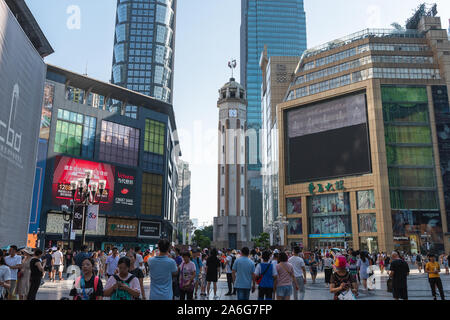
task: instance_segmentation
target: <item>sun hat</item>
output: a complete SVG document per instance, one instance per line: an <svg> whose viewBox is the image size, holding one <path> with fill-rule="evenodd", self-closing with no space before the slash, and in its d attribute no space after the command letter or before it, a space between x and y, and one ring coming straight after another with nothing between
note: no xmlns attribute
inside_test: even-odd
<svg viewBox="0 0 450 320"><path fill-rule="evenodd" d="M343 256L338 256L335 261L335 264L336 268L345 268L347 264L347 261L345 257Z"/></svg>
<svg viewBox="0 0 450 320"><path fill-rule="evenodd" d="M30 255L33 255L33 252L32 248L28 247L26 247L21 250L21 251L26 253Z"/></svg>

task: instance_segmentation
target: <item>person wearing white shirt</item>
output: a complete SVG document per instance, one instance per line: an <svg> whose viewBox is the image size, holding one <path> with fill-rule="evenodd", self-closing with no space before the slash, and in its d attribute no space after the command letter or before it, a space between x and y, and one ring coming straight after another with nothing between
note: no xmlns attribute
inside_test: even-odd
<svg viewBox="0 0 450 320"><path fill-rule="evenodd" d="M144 262L141 249L140 247L136 247L135 250L136 255L135 268L133 269L137 269L138 268L143 271L145 269L144 266Z"/></svg>
<svg viewBox="0 0 450 320"><path fill-rule="evenodd" d="M58 271L59 279L59 280L63 280L62 277L62 273L64 268L63 255L58 246L57 249L52 255L53 263L53 275L52 277L54 282L56 278L56 274Z"/></svg>
<svg viewBox="0 0 450 320"><path fill-rule="evenodd" d="M288 263L292 265L294 271L294 275L296 279L299 286L299 290L297 291L295 287L293 289L294 296L294 300L304 300L305 291L306 277L306 268L304 260L300 257L299 256L299 255L301 251L299 247L295 247L294 250L294 254L290 259L289 257ZM300 295L299 296L297 292L300 291Z"/></svg>
<svg viewBox="0 0 450 320"><path fill-rule="evenodd" d="M10 287L11 276L11 272L9 268L6 264L5 259L3 256L3 252L4 251L0 250L0 300L3 300L7 298L7 293Z"/></svg>
<svg viewBox="0 0 450 320"><path fill-rule="evenodd" d="M18 250L17 246L13 245L14 246L10 246L9 255L10 256L5 257L5 263L9 266L11 275L10 286L10 288L8 298L10 300L16 300L17 298L16 293L17 277L19 269L22 267L22 258L16 254Z"/></svg>

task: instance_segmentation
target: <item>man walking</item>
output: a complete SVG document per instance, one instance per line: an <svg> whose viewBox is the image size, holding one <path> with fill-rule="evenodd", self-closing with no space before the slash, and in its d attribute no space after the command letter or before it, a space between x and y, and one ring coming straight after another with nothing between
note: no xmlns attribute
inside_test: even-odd
<svg viewBox="0 0 450 320"><path fill-rule="evenodd" d="M436 287L438 288L440 296L442 300L445 300L445 297L442 282L440 276L440 265L436 260L436 259L435 255L429 253L428 258L429 256L429 261L426 265L425 267L425 271L428 275L428 278L434 300L437 300L436 293Z"/></svg>
<svg viewBox="0 0 450 320"><path fill-rule="evenodd" d="M407 278L409 274L410 270L408 264L400 258L399 254L395 250L391 256L392 260L389 275L392 280L393 286L393 296L395 300L403 299L404 300L408 300Z"/></svg>
<svg viewBox="0 0 450 320"><path fill-rule="evenodd" d="M168 257L168 253L170 246L170 242L165 239L161 239L158 243L159 255L148 260L150 279L151 277L150 292L150 300L173 300L173 295L172 282L174 277L177 277L178 271L177 265L174 259Z"/></svg>
<svg viewBox="0 0 450 320"><path fill-rule="evenodd" d="M232 268L234 263L236 259L236 257L232 254L232 250L230 249L227 250L227 255L225 261L226 268L226 272L228 288L228 293L224 295L226 296L230 296L233 295L233 273Z"/></svg>
<svg viewBox="0 0 450 320"><path fill-rule="evenodd" d="M81 248L81 251L77 254L76 254L75 259L75 263L81 270L82 266L82 263L85 259L90 257L90 256L88 252L88 247L85 245L84 244Z"/></svg>
<svg viewBox="0 0 450 320"><path fill-rule="evenodd" d="M293 285L294 300L304 300L305 293L306 275L306 268L304 260L299 256L301 251L300 247L296 246L294 249L294 255L288 259L288 263L292 265L294 270L294 275L299 286L299 290L297 292L295 285ZM297 293L300 292L300 295Z"/></svg>
<svg viewBox="0 0 450 320"><path fill-rule="evenodd" d="M248 257L250 252L248 247L244 247L241 251L241 257L236 260L234 264L232 269L233 273L233 278L237 292L237 300L250 300L250 291L254 292L256 288L255 275L255 265L253 261Z"/></svg>
<svg viewBox="0 0 450 320"><path fill-rule="evenodd" d="M52 255L53 265L53 273L52 277L54 282L56 278L56 273L58 273L59 277L59 281L62 280L62 274L64 266L63 261L63 255L58 246L57 249Z"/></svg>
<svg viewBox="0 0 450 320"><path fill-rule="evenodd" d="M12 245L11 247L10 245L9 255L4 259L7 266L9 266L10 270L10 287L8 296L8 300L17 300L16 291L17 282L18 278L18 272L19 270L22 266L22 259L21 257L17 255L18 248L14 245Z"/></svg>
<svg viewBox="0 0 450 320"><path fill-rule="evenodd" d="M118 266L118 262L120 258L118 252L118 250L115 246L112 250L112 255L107 258L106 260L105 267L107 279L115 274Z"/></svg>

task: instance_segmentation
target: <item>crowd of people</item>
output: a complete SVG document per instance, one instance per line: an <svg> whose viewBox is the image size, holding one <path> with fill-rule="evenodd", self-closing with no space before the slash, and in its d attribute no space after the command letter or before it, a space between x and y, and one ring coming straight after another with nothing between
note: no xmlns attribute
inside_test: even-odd
<svg viewBox="0 0 450 320"><path fill-rule="evenodd" d="M21 300L35 300L37 292L47 279L51 282L65 280L73 280L73 286L69 294L73 300L100 300L106 297L112 300L184 300L209 299L212 290L214 299L219 299L217 284L222 274L226 275L228 290L225 296L236 296L236 300L250 300L250 294L258 290L258 300L304 300L308 278L314 285L319 270L325 273L325 284L334 300L354 300L361 294L371 295L370 277L376 272L389 275L388 288L394 299L408 299L407 278L410 271L409 264L417 265L418 271L427 273L433 297L437 300L437 291L443 301L445 297L440 275L442 266L449 275L449 256L444 254L438 257L431 255L394 253L388 254L349 250L303 250L296 246L293 250L272 250L243 248L239 250L209 248L211 249L190 248L184 251L177 247L172 247L167 240L160 240L156 250L143 252L139 247L120 250L116 247L103 251L89 251L85 245L77 253L70 250L62 251L59 247L49 249L45 252L39 249L10 247L8 252L0 250L0 299ZM146 276L150 277L150 294L147 298L143 280Z"/></svg>

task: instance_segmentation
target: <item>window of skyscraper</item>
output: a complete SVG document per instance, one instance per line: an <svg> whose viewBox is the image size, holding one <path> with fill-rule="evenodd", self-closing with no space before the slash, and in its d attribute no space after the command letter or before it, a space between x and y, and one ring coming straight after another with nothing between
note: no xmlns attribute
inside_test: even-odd
<svg viewBox="0 0 450 320"><path fill-rule="evenodd" d="M66 89L66 99L73 102L82 104L84 99L84 94L85 94L84 90L77 88L69 86L67 86Z"/></svg>
<svg viewBox="0 0 450 320"><path fill-rule="evenodd" d="M152 174L148 173L143 173L142 191L141 198L141 214L146 215L162 216L162 185L163 179L161 175Z"/></svg>
<svg viewBox="0 0 450 320"><path fill-rule="evenodd" d="M54 148L54 152L86 157L92 158L94 153L96 122L96 118L91 117L81 114L62 109L58 109L58 117L55 136Z"/></svg>
<svg viewBox="0 0 450 320"><path fill-rule="evenodd" d="M132 166L137 166L138 162L139 140L139 129L130 127L107 121L102 121L100 148L99 160L114 162Z"/></svg>
<svg viewBox="0 0 450 320"><path fill-rule="evenodd" d="M154 120L146 119L145 135L144 140L144 152L150 152L155 153L160 155L164 155L164 150L165 128L165 124Z"/></svg>

